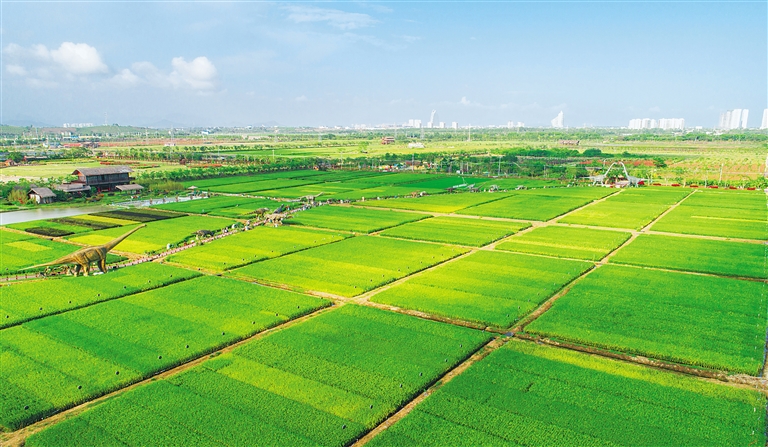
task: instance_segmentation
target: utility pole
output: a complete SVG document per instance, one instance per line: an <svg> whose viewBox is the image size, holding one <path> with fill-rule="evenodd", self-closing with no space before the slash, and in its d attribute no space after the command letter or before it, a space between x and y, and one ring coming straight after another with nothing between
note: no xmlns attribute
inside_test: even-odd
<svg viewBox="0 0 768 447"><path fill-rule="evenodd" d="M501 166L502 157L500 155L499 157L499 164L497 176L500 176L500 172Z"/></svg>
<svg viewBox="0 0 768 447"><path fill-rule="evenodd" d="M471 123L468 128L468 140L466 141L471 142Z"/></svg>

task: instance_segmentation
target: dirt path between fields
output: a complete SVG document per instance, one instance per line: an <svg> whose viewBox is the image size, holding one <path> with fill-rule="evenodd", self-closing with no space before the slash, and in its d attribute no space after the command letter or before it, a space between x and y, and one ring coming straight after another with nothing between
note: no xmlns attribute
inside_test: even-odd
<svg viewBox="0 0 768 447"><path fill-rule="evenodd" d="M405 417L416 408L416 406L444 385L463 372L476 362L482 359L505 344L506 340L502 338L494 338L478 350L466 360L447 372L426 390L376 427L354 443L351 447L361 447L369 442L376 436L397 422Z"/></svg>
<svg viewBox="0 0 768 447"><path fill-rule="evenodd" d="M199 365L212 357L229 352L251 341L259 339L272 333L283 330L317 316L321 314L344 305L346 303L334 303L334 305L319 309L305 315L265 330L215 351L146 378L132 384L71 408L62 411L35 423L13 432L1 433L0 437L3 447L22 447L28 437L50 426L76 416L102 402L122 394L153 381L170 377L176 375Z"/></svg>

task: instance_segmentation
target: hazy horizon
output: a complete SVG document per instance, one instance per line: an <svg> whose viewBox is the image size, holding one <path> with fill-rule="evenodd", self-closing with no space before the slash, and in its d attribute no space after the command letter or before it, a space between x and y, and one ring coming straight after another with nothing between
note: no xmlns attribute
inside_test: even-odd
<svg viewBox="0 0 768 447"><path fill-rule="evenodd" d="M105 112L109 123L144 126L165 122L186 126L243 126L271 122L286 126L335 126L401 124L415 118L426 123L433 108L447 125L502 125L512 120L531 127L546 127L561 109L567 126L620 127L633 118L685 118L687 127L714 127L722 111L739 108L750 109L749 127L759 127L764 107L768 107L768 31L766 2L718 2L416 3L383 2L315 3L133 3L129 2L81 3L3 3L0 34L2 61L0 123L31 122L59 125L65 122L104 124Z"/></svg>

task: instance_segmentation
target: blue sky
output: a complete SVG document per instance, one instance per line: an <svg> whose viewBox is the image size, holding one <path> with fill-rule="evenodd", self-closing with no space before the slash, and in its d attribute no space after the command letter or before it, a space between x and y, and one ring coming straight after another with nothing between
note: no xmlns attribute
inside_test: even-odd
<svg viewBox="0 0 768 447"><path fill-rule="evenodd" d="M240 125L274 122L284 125L334 125L402 123L412 117L426 122L434 108L442 121L476 125L503 124L511 120L542 127L562 109L568 126L626 126L629 118L685 118L688 126L714 127L722 110L750 108L750 126L759 126L763 108L768 107L768 2L316 2L288 3L246 2L2 2L2 121L59 124L66 122L103 122L105 112L110 123L154 126L167 121L187 126Z"/></svg>

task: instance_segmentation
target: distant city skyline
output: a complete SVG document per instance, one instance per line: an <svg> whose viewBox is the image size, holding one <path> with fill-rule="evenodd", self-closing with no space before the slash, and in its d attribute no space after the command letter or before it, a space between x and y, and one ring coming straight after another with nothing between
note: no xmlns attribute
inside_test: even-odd
<svg viewBox="0 0 768 447"><path fill-rule="evenodd" d="M636 2L384 3L350 2L345 3L63 2L40 4L26 2L4 3L0 26L2 86L0 121L10 124L102 123L106 115L110 122L143 126L240 126L264 124L290 126L350 126L356 123L402 123L412 118L439 128L441 123L507 126L510 120L534 127L550 127L552 118L563 110L565 127L599 126L622 127L636 117L682 117L688 127L718 128L720 112L733 109L763 110L767 105L768 3L762 2L690 2L650 3ZM732 45L733 28L739 29L739 45ZM437 110L440 117L430 120L430 111Z"/></svg>

